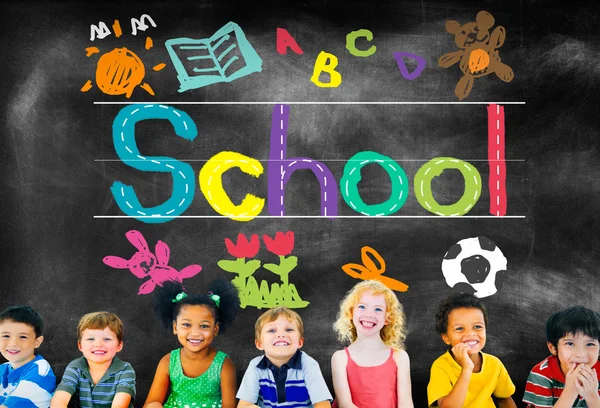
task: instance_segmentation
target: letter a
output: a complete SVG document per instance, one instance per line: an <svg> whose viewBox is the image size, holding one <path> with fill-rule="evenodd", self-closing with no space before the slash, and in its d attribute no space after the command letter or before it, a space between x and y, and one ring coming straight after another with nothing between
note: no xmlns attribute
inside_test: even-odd
<svg viewBox="0 0 600 408"><path fill-rule="evenodd" d="M302 50L294 39L289 33L286 29L281 28L277 28L276 32L277 34L277 41L276 48L278 53L283 55L287 53L287 47L291 48L296 54L302 55L303 51Z"/></svg>

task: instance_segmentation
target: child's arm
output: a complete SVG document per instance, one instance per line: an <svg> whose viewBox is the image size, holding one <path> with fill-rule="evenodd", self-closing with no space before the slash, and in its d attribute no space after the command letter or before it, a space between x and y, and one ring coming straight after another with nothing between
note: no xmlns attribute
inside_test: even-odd
<svg viewBox="0 0 600 408"><path fill-rule="evenodd" d="M112 403L111 408L128 408L131 401L131 395L128 394L123 392L118 392L113 399Z"/></svg>
<svg viewBox="0 0 600 408"><path fill-rule="evenodd" d="M397 376L397 386L398 408L414 408L412 397L410 369L410 362L408 354L404 350L400 350L394 353L394 359L398 369Z"/></svg>
<svg viewBox="0 0 600 408"><path fill-rule="evenodd" d="M248 407L255 408L260 408L255 404L258 400L260 392L259 383L259 377L256 370L257 359L251 360L247 369L243 377L238 391L235 397L239 399L238 408Z"/></svg>
<svg viewBox="0 0 600 408"><path fill-rule="evenodd" d="M169 369L170 361L170 353L162 358L157 367L155 375L149 392L145 402L142 408L162 408L165 399L170 385Z"/></svg>
<svg viewBox="0 0 600 408"><path fill-rule="evenodd" d="M240 400L237 406L237 408L245 408L243 407L252 408L260 408L259 406L253 403L246 401Z"/></svg>
<svg viewBox="0 0 600 408"><path fill-rule="evenodd" d="M237 387L237 384L235 367L231 359L228 356L224 361L221 371L221 379L220 377L221 384L222 404L222 408L235 408L235 401L236 403L235 395Z"/></svg>
<svg viewBox="0 0 600 408"><path fill-rule="evenodd" d="M72 395L65 391L57 390L59 391L55 391L54 395L51 400L50 407L51 408L67 408L68 404L70 401Z"/></svg>
<svg viewBox="0 0 600 408"><path fill-rule="evenodd" d="M463 407L466 397L471 376L475 365L468 355L468 350L469 346L464 343L459 343L451 349L451 351L457 362L462 368L461 373L457 381L454 385L450 393L443 397L438 399L437 403L440 408L459 408Z"/></svg>
<svg viewBox="0 0 600 408"><path fill-rule="evenodd" d="M332 376L334 391L339 408L358 408L352 401L347 376L347 356L344 350L337 350L332 356L331 364L332 368Z"/></svg>
<svg viewBox="0 0 600 408"><path fill-rule="evenodd" d="M496 399L497 407L500 408L517 408L515 403L512 397L509 397L505 398L500 398Z"/></svg>

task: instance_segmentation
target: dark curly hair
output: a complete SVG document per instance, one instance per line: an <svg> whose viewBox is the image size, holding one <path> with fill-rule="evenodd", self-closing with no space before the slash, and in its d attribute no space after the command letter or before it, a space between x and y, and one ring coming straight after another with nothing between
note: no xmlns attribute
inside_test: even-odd
<svg viewBox="0 0 600 408"><path fill-rule="evenodd" d="M447 333L448 325L448 317L452 310L460 308L478 308L483 314L485 326L487 327L488 323L488 313L486 308L480 299L470 294L458 293L449 296L440 303L436 317L436 323L435 327L438 334L443 334Z"/></svg>
<svg viewBox="0 0 600 408"><path fill-rule="evenodd" d="M171 328L179 313L183 306L190 305L204 305L211 311L216 323L219 323L219 332L223 333L235 318L240 308L240 302L237 288L231 282L223 280L215 280L209 284L207 293L197 294L185 293L182 284L171 282L164 283L163 286L158 288L155 297L155 310L162 324L166 329ZM219 296L219 305L210 297L210 293L214 294ZM176 302L174 301L181 292L187 295Z"/></svg>
<svg viewBox="0 0 600 408"><path fill-rule="evenodd" d="M547 319L546 326L546 337L548 341L556 347L559 340L568 334L576 334L581 333L599 341L600 339L600 315L596 312L581 306L576 306L559 311L553 314Z"/></svg>

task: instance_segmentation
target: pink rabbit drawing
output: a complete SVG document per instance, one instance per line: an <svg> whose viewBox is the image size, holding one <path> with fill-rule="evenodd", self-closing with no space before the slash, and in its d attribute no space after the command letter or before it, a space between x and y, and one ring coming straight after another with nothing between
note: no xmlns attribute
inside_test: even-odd
<svg viewBox="0 0 600 408"><path fill-rule="evenodd" d="M151 278L142 284L139 289L138 295L143 294L149 294L155 289L156 285L160 286L167 281L171 281L182 283L183 279L192 277L199 273L203 268L199 265L190 265L179 271L168 265L170 254L170 249L167 244L159 240L155 247L156 255L150 252L147 242L141 233L136 230L131 230L126 233L127 240L138 250L129 260L116 256L107 256L103 258L103 263L113 268L120 269L128 269L137 277L141 279L148 277Z"/></svg>

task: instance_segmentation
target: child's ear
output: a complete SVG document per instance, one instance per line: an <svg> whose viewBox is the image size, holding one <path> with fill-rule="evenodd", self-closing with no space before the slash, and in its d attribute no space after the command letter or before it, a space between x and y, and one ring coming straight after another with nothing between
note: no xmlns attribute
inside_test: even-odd
<svg viewBox="0 0 600 408"><path fill-rule="evenodd" d="M82 350L81 342L79 340L78 343L77 343L79 351L83 351Z"/></svg>
<svg viewBox="0 0 600 408"><path fill-rule="evenodd" d="M173 321L173 331L175 335L177 335L176 326L176 321Z"/></svg>
<svg viewBox="0 0 600 408"><path fill-rule="evenodd" d="M122 350L124 343L123 345L123 341L122 340L119 344L118 349L117 347L117 352L120 352Z"/></svg>
<svg viewBox="0 0 600 408"><path fill-rule="evenodd" d="M44 339L43 335L38 337L35 340L35 347L33 348L38 348L42 343Z"/></svg>
<svg viewBox="0 0 600 408"><path fill-rule="evenodd" d="M547 342L547 345L549 350L552 355L556 356L557 354L557 349L551 342Z"/></svg>
<svg viewBox="0 0 600 408"><path fill-rule="evenodd" d="M303 346L304 342L304 338L300 338L299 343L298 349L299 347L299 349Z"/></svg>
<svg viewBox="0 0 600 408"><path fill-rule="evenodd" d="M445 334L441 334L441 337L445 344L450 345L451 343L449 337L444 333Z"/></svg>
<svg viewBox="0 0 600 408"><path fill-rule="evenodd" d="M264 350L264 347L262 345L260 340L255 340L255 346L260 350Z"/></svg>
<svg viewBox="0 0 600 408"><path fill-rule="evenodd" d="M219 331L219 323L216 323L214 331L214 336L216 337L218 335Z"/></svg>

